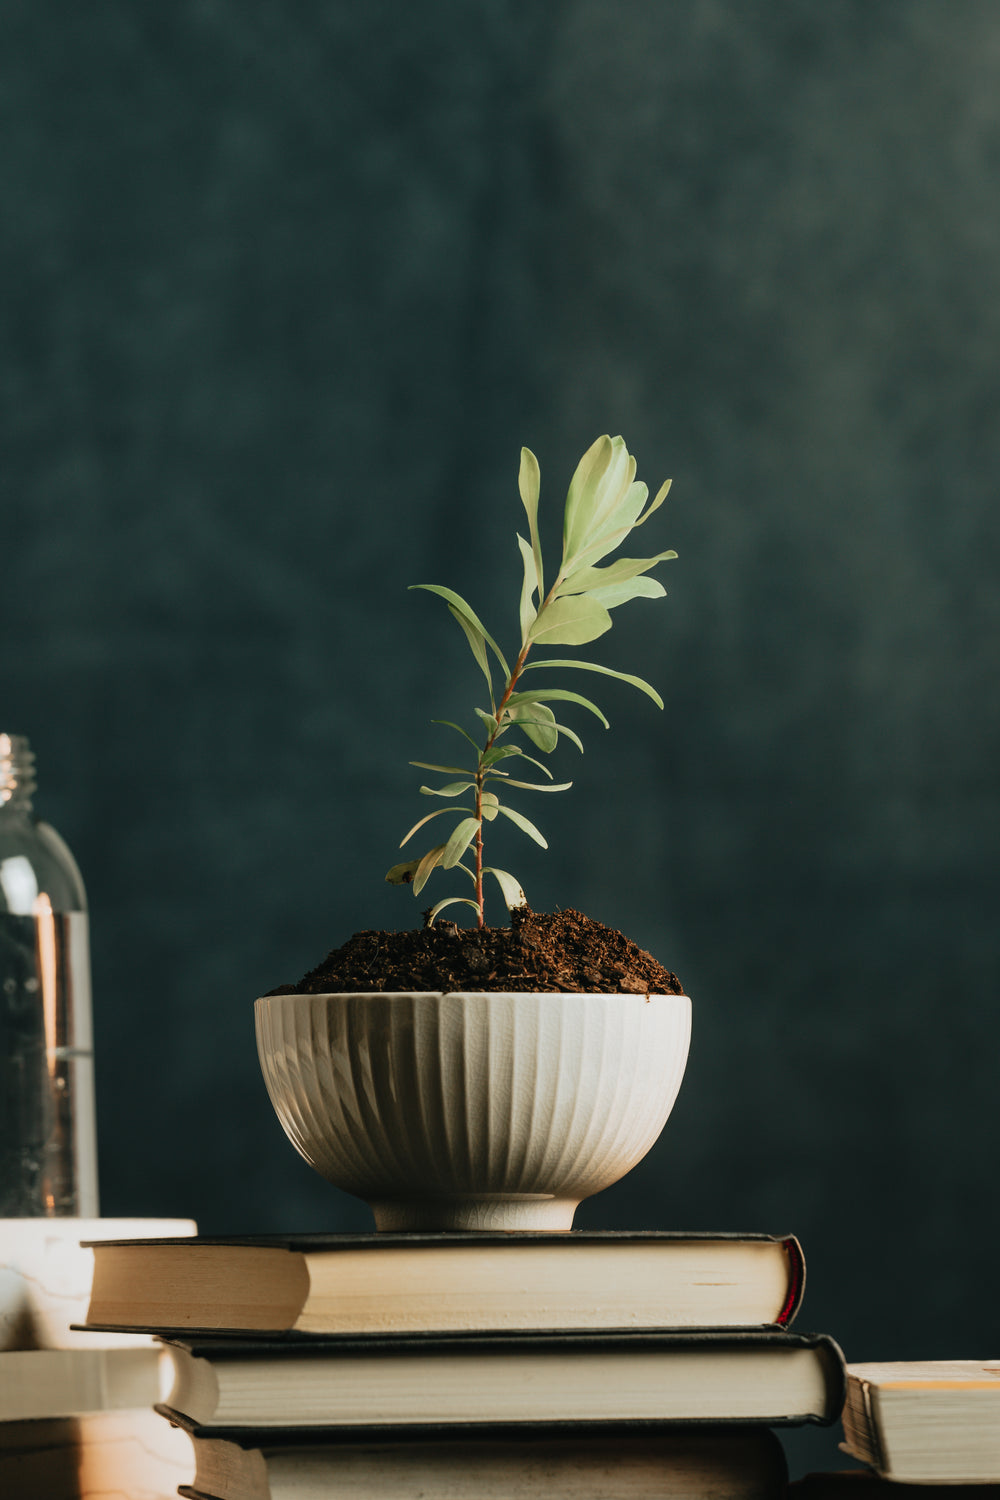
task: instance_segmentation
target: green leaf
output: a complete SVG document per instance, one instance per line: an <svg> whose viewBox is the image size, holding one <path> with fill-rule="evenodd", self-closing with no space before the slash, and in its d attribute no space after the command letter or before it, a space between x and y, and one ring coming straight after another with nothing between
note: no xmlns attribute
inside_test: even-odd
<svg viewBox="0 0 1000 1500"><path fill-rule="evenodd" d="M676 559L677 553L672 548L648 558L622 558L605 567L584 566L573 572L560 587L560 595L592 591L625 581L647 572L653 567L666 560Z"/></svg>
<svg viewBox="0 0 1000 1500"><path fill-rule="evenodd" d="M479 764L481 769L486 769L492 766L499 760L513 756L524 756L524 753L519 746L510 745L506 746L495 746L481 757Z"/></svg>
<svg viewBox="0 0 1000 1500"><path fill-rule="evenodd" d="M492 715L483 710L476 708L474 713L484 722L490 735L494 734L498 728L497 719Z"/></svg>
<svg viewBox="0 0 1000 1500"><path fill-rule="evenodd" d="M551 781L553 777L553 773L545 764L539 761L523 752L521 752L521 758L526 762L536 767Z"/></svg>
<svg viewBox="0 0 1000 1500"><path fill-rule="evenodd" d="M525 703L539 704L548 701L563 701L572 702L584 707L598 718L606 729L610 724L601 710L588 699L570 691L561 689L543 689L512 694L508 701L508 707Z"/></svg>
<svg viewBox="0 0 1000 1500"><path fill-rule="evenodd" d="M614 547L634 524L648 493L646 486L635 481L636 460L629 454L622 438L604 439L610 446L610 455L601 473L589 472L577 495L572 482L567 499L563 557L560 571L563 576L584 561L592 561ZM607 540L620 530L621 536L613 541Z"/></svg>
<svg viewBox="0 0 1000 1500"><path fill-rule="evenodd" d="M475 780L467 780L450 783L439 789L431 788L425 785L420 786L419 791L423 795L448 797L461 794L475 786Z"/></svg>
<svg viewBox="0 0 1000 1500"><path fill-rule="evenodd" d="M544 586L542 557L537 520L537 515L540 491L540 472L536 457L528 448L522 447L518 482L520 495L527 515L535 572L535 579L539 601L544 597Z"/></svg>
<svg viewBox="0 0 1000 1500"><path fill-rule="evenodd" d="M496 817L499 810L499 798L493 793L487 792L483 792L481 799L481 810L483 818L488 821L493 821Z"/></svg>
<svg viewBox="0 0 1000 1500"><path fill-rule="evenodd" d="M534 744L544 752L549 753L555 749L558 743L558 733L555 727L555 715L553 711L541 704L512 704L509 699L506 708L506 716L521 729Z"/></svg>
<svg viewBox="0 0 1000 1500"><path fill-rule="evenodd" d="M585 564L594 564L621 545L632 531L647 520L662 503L670 489L670 481L666 481L653 501L643 513L639 514L648 494L648 488L642 483L632 484L617 506L600 526L596 526L572 559L564 555L562 572L567 573L577 570Z"/></svg>
<svg viewBox="0 0 1000 1500"><path fill-rule="evenodd" d="M661 709L664 707L663 700L652 686L639 677L600 665L575 659L545 659L529 662L524 670L542 667L569 668L585 670L612 677L632 685L649 696Z"/></svg>
<svg viewBox="0 0 1000 1500"><path fill-rule="evenodd" d="M415 859L392 866L385 876L385 881L395 885L410 884L421 860Z"/></svg>
<svg viewBox="0 0 1000 1500"><path fill-rule="evenodd" d="M502 806L498 810L543 848L548 848L547 842L541 833L533 823L521 814L509 808Z"/></svg>
<svg viewBox="0 0 1000 1500"><path fill-rule="evenodd" d="M617 448L608 435L602 435L590 446L580 460L570 482L564 510L564 564L579 551L592 526L593 519L602 491L612 489L616 494L620 485L619 473L624 442L617 438Z"/></svg>
<svg viewBox="0 0 1000 1500"><path fill-rule="evenodd" d="M648 519L663 503L672 486L672 479L663 482L659 491L644 513L640 515L634 524L634 528L644 524Z"/></svg>
<svg viewBox="0 0 1000 1500"><path fill-rule="evenodd" d="M466 730L454 722L440 719L433 719L429 722L436 724L452 728L465 738L476 750L478 755L479 749L478 744ZM418 764L415 761L411 764Z"/></svg>
<svg viewBox="0 0 1000 1500"><path fill-rule="evenodd" d="M451 868L457 865L478 831L481 823L474 817L466 817L456 827L446 845L440 862L443 869Z"/></svg>
<svg viewBox="0 0 1000 1500"><path fill-rule="evenodd" d="M519 618L522 644L527 640L529 631L536 617L537 611L531 597L537 587L537 577L535 560L530 546L519 533L517 539L522 559L524 574L519 605Z"/></svg>
<svg viewBox="0 0 1000 1500"><path fill-rule="evenodd" d="M473 627L469 621L454 607L449 606L449 611L456 620L466 637L473 654L483 673L487 683L492 703L493 695L493 687L484 635Z"/></svg>
<svg viewBox="0 0 1000 1500"><path fill-rule="evenodd" d="M444 774L456 774L467 777L470 773L468 768L464 767L414 761L410 761L409 765L423 769L427 769Z"/></svg>
<svg viewBox="0 0 1000 1500"><path fill-rule="evenodd" d="M400 842L400 848L422 827L431 820L445 814L454 812L467 813L468 808L453 806L436 810L426 815L411 828Z"/></svg>
<svg viewBox="0 0 1000 1500"><path fill-rule="evenodd" d="M590 591L588 596L610 610L637 597L657 598L665 596L666 590L659 581L651 578L641 577L629 581Z"/></svg>
<svg viewBox="0 0 1000 1500"><path fill-rule="evenodd" d="M452 590L439 585L411 585L411 589L424 590L435 594L443 598L457 618L462 617L491 649L494 653L506 677L510 677L510 671L504 656L475 613L465 600Z"/></svg>
<svg viewBox="0 0 1000 1500"><path fill-rule="evenodd" d="M413 882L414 895L419 895L433 871L439 864L446 848L446 844L441 844L428 851L419 862L414 873Z"/></svg>
<svg viewBox="0 0 1000 1500"><path fill-rule="evenodd" d="M464 904L479 913L479 906L475 901L468 898L456 897L450 897L438 902L430 911L427 916L427 924L432 925L438 914L449 906L457 904Z"/></svg>
<svg viewBox="0 0 1000 1500"><path fill-rule="evenodd" d="M583 754L584 748L582 742L572 729L556 721L552 711L547 709L543 703L526 707L523 715L519 714L514 726L522 729L526 735L546 753L550 753L557 747L558 737L562 735L571 740ZM540 769L551 778L552 773L540 762L529 756L525 755L526 760ZM543 720L531 717L531 714L547 712L551 717ZM544 736L544 741L531 732L534 728L540 736Z"/></svg>
<svg viewBox="0 0 1000 1500"><path fill-rule="evenodd" d="M581 645L598 638L612 627L611 616L603 606L586 593L553 599L540 610L529 630L528 639L544 647L558 644Z"/></svg>
<svg viewBox="0 0 1000 1500"><path fill-rule="evenodd" d="M557 784L543 785L511 779L507 779L504 786L543 792L557 792L569 789L573 783L569 782Z"/></svg>
<svg viewBox="0 0 1000 1500"><path fill-rule="evenodd" d="M584 753L584 747L581 740L572 729L558 722L555 726L559 734L566 737L574 743L579 750L581 754Z"/></svg>
<svg viewBox="0 0 1000 1500"><path fill-rule="evenodd" d="M513 910L527 904L524 892L520 884L514 876L505 871L492 867L484 867L483 874L491 874L500 886L503 897L508 910Z"/></svg>

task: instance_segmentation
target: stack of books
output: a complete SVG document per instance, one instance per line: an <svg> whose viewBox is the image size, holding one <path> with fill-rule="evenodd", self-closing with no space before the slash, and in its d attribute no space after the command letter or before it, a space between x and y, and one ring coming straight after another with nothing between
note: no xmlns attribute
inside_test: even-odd
<svg viewBox="0 0 1000 1500"><path fill-rule="evenodd" d="M81 1500L85 1497L129 1496L129 1500L164 1500L193 1475L189 1443L159 1419L152 1407L162 1396L163 1350L148 1337L74 1331L71 1324L85 1318L91 1287L93 1254L81 1247L81 1239L124 1234L195 1234L190 1220L0 1219L0 1496L7 1500Z"/></svg>
<svg viewBox="0 0 1000 1500"><path fill-rule="evenodd" d="M381 1500L430 1495L502 1500L619 1495L635 1500L672 1495L750 1500L782 1493L787 1475L776 1425L838 1419L844 1399L844 1359L832 1339L790 1331L805 1280L801 1248L792 1237L573 1231L565 1234L367 1235L104 1242L94 1246L95 1272L86 1325L91 1330L155 1334L169 1353L173 1377L157 1412L191 1437L196 1475L180 1494L205 1500L315 1500L335 1493Z"/></svg>

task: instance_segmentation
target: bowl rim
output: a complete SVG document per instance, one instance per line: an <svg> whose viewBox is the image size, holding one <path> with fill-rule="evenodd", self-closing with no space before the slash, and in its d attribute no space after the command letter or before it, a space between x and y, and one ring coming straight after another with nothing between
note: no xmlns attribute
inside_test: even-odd
<svg viewBox="0 0 1000 1500"><path fill-rule="evenodd" d="M266 1001L370 999L389 1000L420 998L433 1000L470 998L478 1000L492 998L523 999L541 1002L559 999L577 1000L585 999L649 1001L658 1000L691 1002L691 997L685 993L577 991L533 991L501 990L481 991L467 990L431 991L372 991L290 992L258 996L254 1003L261 1004Z"/></svg>

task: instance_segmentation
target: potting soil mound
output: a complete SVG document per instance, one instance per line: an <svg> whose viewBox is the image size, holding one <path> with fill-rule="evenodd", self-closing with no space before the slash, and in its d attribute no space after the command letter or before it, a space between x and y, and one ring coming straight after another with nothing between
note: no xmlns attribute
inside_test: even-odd
<svg viewBox="0 0 1000 1500"><path fill-rule="evenodd" d="M513 911L509 928L461 928L445 920L415 931L359 931L295 984L278 985L270 994L403 991L682 994L684 989L677 977L624 935L572 910L540 915L525 908Z"/></svg>

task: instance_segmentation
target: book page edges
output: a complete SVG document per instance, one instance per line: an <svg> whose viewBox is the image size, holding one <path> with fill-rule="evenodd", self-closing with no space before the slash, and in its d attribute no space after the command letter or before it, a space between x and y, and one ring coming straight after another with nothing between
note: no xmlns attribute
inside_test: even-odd
<svg viewBox="0 0 1000 1500"><path fill-rule="evenodd" d="M472 1257L466 1247L447 1245L417 1252L396 1245L306 1255L311 1287L296 1328L305 1333L453 1331L585 1328L748 1326L772 1325L793 1314L802 1296L801 1256L784 1241L699 1241L675 1242L667 1255L656 1242L626 1241L611 1245L582 1241L565 1250L530 1242L499 1247L481 1243Z"/></svg>
<svg viewBox="0 0 1000 1500"><path fill-rule="evenodd" d="M295 1326L309 1293L309 1274L303 1256L279 1248L237 1245L220 1257L211 1247L193 1243L187 1248L143 1246L141 1255L133 1254L130 1246L95 1246L95 1270L86 1322L88 1327L186 1327L282 1331Z"/></svg>

